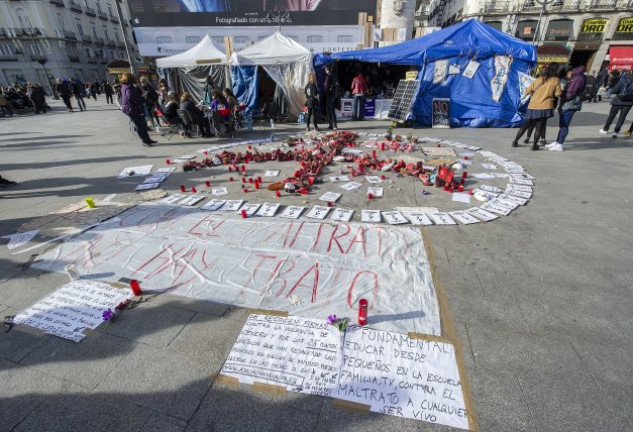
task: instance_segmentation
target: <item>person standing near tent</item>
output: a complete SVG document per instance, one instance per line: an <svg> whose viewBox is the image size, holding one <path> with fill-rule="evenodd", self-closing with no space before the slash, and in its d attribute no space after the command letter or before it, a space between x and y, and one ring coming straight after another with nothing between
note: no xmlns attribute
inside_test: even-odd
<svg viewBox="0 0 633 432"><path fill-rule="evenodd" d="M212 94L213 90L219 89L219 88L215 83L212 76L208 75L206 78L206 80L204 89L204 93L203 104L208 106L211 104L212 98Z"/></svg>
<svg viewBox="0 0 633 432"><path fill-rule="evenodd" d="M352 82L351 87L351 92L353 96L353 111L352 116L353 120L364 120L364 114L365 96L368 91L367 85L361 71L358 71L355 77Z"/></svg>
<svg viewBox="0 0 633 432"><path fill-rule="evenodd" d="M338 75L334 74L330 65L325 65L326 78L324 84L324 89L326 100L326 110L329 124L328 129L331 130L337 130L337 122L335 110L337 102L340 96Z"/></svg>
<svg viewBox="0 0 633 432"><path fill-rule="evenodd" d="M317 74L311 73L308 78L308 82L304 90L306 99L307 114L306 121L307 131L310 131L310 122L311 118L313 119L314 129L318 132L320 130L318 126L318 118L319 100L318 89L316 84L317 80L316 75Z"/></svg>
<svg viewBox="0 0 633 432"><path fill-rule="evenodd" d="M560 97L562 93L560 86L560 81L557 76L558 66L552 63L540 72L540 76L525 90L525 95L532 95L525 117L525 124L519 129L511 147L518 147L518 141L532 124L535 128L534 135L534 141L531 150L537 150L541 149L538 144L541 138L545 133L547 119L553 116L553 110L555 103L555 98Z"/></svg>
<svg viewBox="0 0 633 432"><path fill-rule="evenodd" d="M619 112L619 117L612 135L614 139L620 136L620 130L624 123L627 116L633 105L633 79L631 75L623 75L616 85L611 90L611 94L616 95L611 102L611 108L605 124L603 128L598 131L603 134L609 134L609 128L615 117Z"/></svg>
<svg viewBox="0 0 633 432"><path fill-rule="evenodd" d="M151 147L156 142L150 139L144 113L144 102L140 90L134 85L136 81L134 77L131 73L124 73L121 77L121 111L128 116L135 125L137 133L145 146Z"/></svg>
<svg viewBox="0 0 633 432"><path fill-rule="evenodd" d="M568 70L566 74L567 84L560 102L559 121L559 130L557 140L552 143L545 146L549 151L563 151L563 145L569 130L569 126L573 117L576 112L581 110L582 106L582 102L586 86L586 79L584 74L585 70L584 65L576 68Z"/></svg>
<svg viewBox="0 0 633 432"><path fill-rule="evenodd" d="M155 112L155 110L158 105L159 96L158 94L147 78L144 76L140 78L140 88L144 102L145 110L145 115L149 117L152 125L160 126L160 122L158 116Z"/></svg>

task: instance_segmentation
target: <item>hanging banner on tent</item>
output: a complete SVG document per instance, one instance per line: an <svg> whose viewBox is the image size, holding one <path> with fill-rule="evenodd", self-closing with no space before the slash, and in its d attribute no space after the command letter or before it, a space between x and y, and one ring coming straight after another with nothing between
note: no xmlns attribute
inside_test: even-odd
<svg viewBox="0 0 633 432"><path fill-rule="evenodd" d="M463 73L463 76L467 78L472 79L477 71L480 65L480 63L474 60L470 60L465 69Z"/></svg>
<svg viewBox="0 0 633 432"><path fill-rule="evenodd" d="M433 83L435 84L443 82L445 79L447 74L448 62L447 60L437 60L435 63L434 72L434 76Z"/></svg>
<svg viewBox="0 0 633 432"><path fill-rule="evenodd" d="M450 102L451 102L449 98L434 98L432 102L432 128L450 128L449 114L450 112Z"/></svg>
<svg viewBox="0 0 633 432"><path fill-rule="evenodd" d="M512 63L512 56L505 56L495 55L494 60L495 70L495 74L491 80L491 84L492 98L494 102L499 102L505 88L506 83L508 79L509 70Z"/></svg>
<svg viewBox="0 0 633 432"><path fill-rule="evenodd" d="M519 86L521 98L521 104L524 104L528 102L530 98L530 95L525 95L525 92L530 85L534 82L535 78L527 74L518 71L519 82Z"/></svg>

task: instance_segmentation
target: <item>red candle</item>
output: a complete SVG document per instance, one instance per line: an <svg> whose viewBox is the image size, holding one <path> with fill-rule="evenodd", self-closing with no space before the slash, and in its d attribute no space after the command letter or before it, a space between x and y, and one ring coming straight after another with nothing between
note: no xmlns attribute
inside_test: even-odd
<svg viewBox="0 0 633 432"><path fill-rule="evenodd" d="M186 192L186 189L184 185L181 185L180 188L181 192Z"/></svg>
<svg viewBox="0 0 633 432"><path fill-rule="evenodd" d="M139 284L138 280L134 279L130 281L130 286L135 296L139 296L142 295L142 291Z"/></svg>
<svg viewBox="0 0 633 432"><path fill-rule="evenodd" d="M170 159L166 159L166 164L168 165L172 164L171 163Z"/></svg>
<svg viewBox="0 0 633 432"><path fill-rule="evenodd" d="M210 181L206 181L205 183L207 187L210 187L211 186Z"/></svg>
<svg viewBox="0 0 633 432"><path fill-rule="evenodd" d="M255 189L259 189L259 182L257 181L255 181L254 185Z"/></svg>
<svg viewBox="0 0 633 432"><path fill-rule="evenodd" d="M261 176L258 176L257 179L257 181L261 183L262 181L262 180Z"/></svg>
<svg viewBox="0 0 633 432"><path fill-rule="evenodd" d="M242 177L241 181L242 179L242 183L246 183L246 178Z"/></svg>
<svg viewBox="0 0 633 432"><path fill-rule="evenodd" d="M372 152L372 159L376 159L376 152L374 149Z"/></svg>
<svg viewBox="0 0 633 432"><path fill-rule="evenodd" d="M374 197L372 193L368 193L367 196L369 200L372 200Z"/></svg>
<svg viewBox="0 0 633 432"><path fill-rule="evenodd" d="M468 156L464 156L463 160L464 159L465 160L469 160L469 157Z"/></svg>
<svg viewBox="0 0 633 432"><path fill-rule="evenodd" d="M232 172L232 168L230 165L228 168L229 173L230 172Z"/></svg>
<svg viewBox="0 0 633 432"><path fill-rule="evenodd" d="M254 182L253 178L248 178L248 182L252 184Z"/></svg>
<svg viewBox="0 0 633 432"><path fill-rule="evenodd" d="M315 178L311 177L308 179L310 186L311 186L313 185L314 179Z"/></svg>
<svg viewBox="0 0 633 432"><path fill-rule="evenodd" d="M360 299L359 301L359 305L358 324L362 326L363 326L367 324L368 305L368 301L365 299Z"/></svg>
<svg viewBox="0 0 633 432"><path fill-rule="evenodd" d="M204 156L205 155L208 155L208 152L207 151L203 151Z"/></svg>
<svg viewBox="0 0 633 432"><path fill-rule="evenodd" d="M472 189L468 189L468 193L469 195L473 195L473 190Z"/></svg>
<svg viewBox="0 0 633 432"><path fill-rule="evenodd" d="M384 176L383 174L381 177L382 180L385 180L386 178L385 174Z"/></svg>
<svg viewBox="0 0 633 432"><path fill-rule="evenodd" d="M380 146L381 151L384 151L385 149L385 144L386 143L382 142L381 141Z"/></svg>
<svg viewBox="0 0 633 432"><path fill-rule="evenodd" d="M233 182L234 180L233 176L232 178L231 176L229 179L230 182Z"/></svg>
<svg viewBox="0 0 633 432"><path fill-rule="evenodd" d="M241 169L242 173L245 173L246 169L246 167L244 164Z"/></svg>
<svg viewBox="0 0 633 432"><path fill-rule="evenodd" d="M248 149L251 150L252 148L251 144L250 146L249 144Z"/></svg>
<svg viewBox="0 0 633 432"><path fill-rule="evenodd" d="M467 178L468 172L466 171L464 171L462 175L463 180L464 179Z"/></svg>
<svg viewBox="0 0 633 432"><path fill-rule="evenodd" d="M275 193L276 197L279 198L281 197L281 194L279 190L276 190Z"/></svg>
<svg viewBox="0 0 633 432"><path fill-rule="evenodd" d="M308 190L304 188L303 187L300 191L300 193L306 195L308 194Z"/></svg>
<svg viewBox="0 0 633 432"><path fill-rule="evenodd" d="M449 189L448 185L444 185L444 191L448 191Z"/></svg>
<svg viewBox="0 0 633 432"><path fill-rule="evenodd" d="M328 202L326 203L327 207L332 207L334 205L333 202Z"/></svg>
<svg viewBox="0 0 633 432"><path fill-rule="evenodd" d="M460 184L458 187L458 191L461 192L463 192L464 188L463 185Z"/></svg>
<svg viewBox="0 0 633 432"><path fill-rule="evenodd" d="M243 191L244 193L248 193L248 189L244 188Z"/></svg>
<svg viewBox="0 0 633 432"><path fill-rule="evenodd" d="M192 187L191 192L193 193L197 193L197 189L194 187Z"/></svg>
<svg viewBox="0 0 633 432"><path fill-rule="evenodd" d="M246 217L247 219L247 215L246 210L241 210L241 217L245 219Z"/></svg>

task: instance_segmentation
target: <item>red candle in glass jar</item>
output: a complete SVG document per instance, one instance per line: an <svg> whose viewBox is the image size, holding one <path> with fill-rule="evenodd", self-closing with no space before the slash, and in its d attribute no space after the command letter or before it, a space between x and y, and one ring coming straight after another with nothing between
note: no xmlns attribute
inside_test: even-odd
<svg viewBox="0 0 633 432"><path fill-rule="evenodd" d="M246 183L246 178L242 177L241 181L242 179L242 183Z"/></svg>
<svg viewBox="0 0 633 432"><path fill-rule="evenodd" d="M242 173L245 173L246 169L246 167L244 164L241 168Z"/></svg>
<svg viewBox="0 0 633 432"><path fill-rule="evenodd" d="M380 146L381 151L384 151L385 149L385 144L386 143L382 142L381 141Z"/></svg>
<svg viewBox="0 0 633 432"><path fill-rule="evenodd" d="M211 186L210 181L206 181L205 184L208 188L209 187Z"/></svg>
<svg viewBox="0 0 633 432"><path fill-rule="evenodd" d="M374 197L375 196L371 193L368 193L367 196L369 200L372 200Z"/></svg>
<svg viewBox="0 0 633 432"><path fill-rule="evenodd" d="M465 170L462 174L462 178L464 179L467 178L468 172L466 171Z"/></svg>
<svg viewBox="0 0 633 432"><path fill-rule="evenodd" d="M358 324L362 326L363 326L367 324L368 305L368 301L365 299L360 299L359 301L359 305Z"/></svg>
<svg viewBox="0 0 633 432"><path fill-rule="evenodd" d="M255 189L259 189L259 185L260 186L258 181L255 181L254 185Z"/></svg>
<svg viewBox="0 0 633 432"><path fill-rule="evenodd" d="M372 159L376 159L376 152L374 149L372 152Z"/></svg>
<svg viewBox="0 0 633 432"><path fill-rule="evenodd" d="M194 187L192 187L191 192L193 193L197 193L197 189Z"/></svg>
<svg viewBox="0 0 633 432"><path fill-rule="evenodd" d="M248 181L248 182L252 184L254 182L253 178L249 178Z"/></svg>
<svg viewBox="0 0 633 432"><path fill-rule="evenodd" d="M233 170L231 166L229 166L228 169L229 172L233 172L231 171Z"/></svg>
<svg viewBox="0 0 633 432"><path fill-rule="evenodd" d="M279 198L281 197L281 194L279 190L276 190L275 193L276 197Z"/></svg>
<svg viewBox="0 0 633 432"><path fill-rule="evenodd" d="M186 192L186 189L184 185L181 185L180 188L181 192Z"/></svg>
<svg viewBox="0 0 633 432"><path fill-rule="evenodd" d="M135 296L139 296L142 295L142 291L140 287L140 283L135 279L134 279L130 281L130 286Z"/></svg>
<svg viewBox="0 0 633 432"><path fill-rule="evenodd" d="M247 215L246 210L241 210L241 217L245 219L246 217L247 219Z"/></svg>
<svg viewBox="0 0 633 432"><path fill-rule="evenodd" d="M233 176L232 178L231 176L229 179L230 182L233 182L234 180Z"/></svg>
<svg viewBox="0 0 633 432"><path fill-rule="evenodd" d="M171 163L170 159L166 159L166 164L168 165L172 164Z"/></svg>

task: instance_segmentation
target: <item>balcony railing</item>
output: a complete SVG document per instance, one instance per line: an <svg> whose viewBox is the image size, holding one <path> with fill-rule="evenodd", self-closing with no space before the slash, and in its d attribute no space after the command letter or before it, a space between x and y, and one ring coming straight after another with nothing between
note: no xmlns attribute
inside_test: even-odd
<svg viewBox="0 0 633 432"><path fill-rule="evenodd" d="M489 13L497 12L506 13L513 10L516 6L517 3L512 1L506 0L492 0L484 4L484 12Z"/></svg>
<svg viewBox="0 0 633 432"><path fill-rule="evenodd" d="M38 28L13 28L13 32L17 38L26 37L32 38L33 37L40 37L44 36L42 29Z"/></svg>
<svg viewBox="0 0 633 432"><path fill-rule="evenodd" d="M77 40L77 36L76 36L75 32L71 31L68 31L64 30L63 33L64 37L67 39Z"/></svg>
<svg viewBox="0 0 633 432"><path fill-rule="evenodd" d="M82 35L81 38L83 42L92 43L92 37L89 35Z"/></svg>
<svg viewBox="0 0 633 432"><path fill-rule="evenodd" d="M104 39L100 37L94 37L94 43L98 44L99 45L104 45Z"/></svg>
<svg viewBox="0 0 633 432"><path fill-rule="evenodd" d="M64 1L65 0L50 0L50 3L60 7L64 7L65 6Z"/></svg>
<svg viewBox="0 0 633 432"><path fill-rule="evenodd" d="M100 11L98 11L97 14L99 18L100 19L106 21L108 20L108 16L106 12Z"/></svg>
<svg viewBox="0 0 633 432"><path fill-rule="evenodd" d="M96 10L90 7L85 7L85 14L91 16L95 17L96 15Z"/></svg>
<svg viewBox="0 0 633 432"><path fill-rule="evenodd" d="M80 60L79 56L68 55L70 56L68 56L69 60L69 61L74 62L79 62Z"/></svg>
<svg viewBox="0 0 633 432"><path fill-rule="evenodd" d="M0 55L0 62L18 61L18 59L17 55L13 54L11 55Z"/></svg>
<svg viewBox="0 0 633 432"><path fill-rule="evenodd" d="M114 15L113 14L109 14L109 18L112 23L118 24L119 22L118 18Z"/></svg>
<svg viewBox="0 0 633 432"><path fill-rule="evenodd" d="M545 4L545 11L550 12L581 11L604 10L622 10L633 7L633 0L554 0ZM544 6L536 0L515 1L511 0L490 0L485 3L484 8L484 12L499 12L501 13L516 10L526 13L539 13Z"/></svg>
<svg viewBox="0 0 633 432"><path fill-rule="evenodd" d="M70 2L69 0L69 8L73 11L78 12L82 12L82 6L79 4L71 0Z"/></svg>

